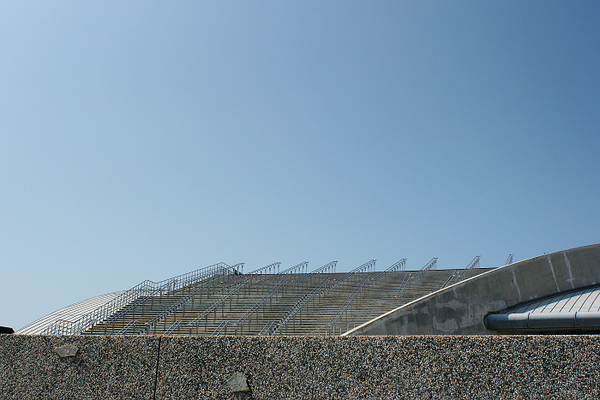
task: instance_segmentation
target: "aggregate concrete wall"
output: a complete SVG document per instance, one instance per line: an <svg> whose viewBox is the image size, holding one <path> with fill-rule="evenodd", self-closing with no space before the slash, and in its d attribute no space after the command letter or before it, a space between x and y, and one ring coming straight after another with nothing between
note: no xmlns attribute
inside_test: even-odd
<svg viewBox="0 0 600 400"><path fill-rule="evenodd" d="M484 317L490 312L500 311L517 304L560 292L584 287L600 283L600 244L556 252L536 257L495 269L436 292L391 311L348 332L344 335L480 335L493 334L484 325Z"/></svg>
<svg viewBox="0 0 600 400"><path fill-rule="evenodd" d="M597 369L600 364L600 336L431 336L322 338L290 337L114 337L85 336L59 337L5 335L0 338L0 399L223 399L242 398L241 394L235 395L227 382L235 372L244 373L251 392L245 396L257 399L312 399L335 398L386 399L600 399L600 382ZM78 347L75 357L61 358L54 350L67 344Z"/></svg>
<svg viewBox="0 0 600 400"><path fill-rule="evenodd" d="M159 339L151 337L131 337L126 339L104 336L89 337L81 336L46 336L2 335L0 339L0 399L151 399L153 395L158 352ZM77 354L73 357L62 358L54 350L66 344L77 346Z"/></svg>

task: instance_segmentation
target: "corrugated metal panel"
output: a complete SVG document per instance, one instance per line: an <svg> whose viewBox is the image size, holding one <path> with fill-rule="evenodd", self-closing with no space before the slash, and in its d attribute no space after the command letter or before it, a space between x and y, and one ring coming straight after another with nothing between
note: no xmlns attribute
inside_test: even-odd
<svg viewBox="0 0 600 400"><path fill-rule="evenodd" d="M542 299L526 303L520 304L506 311L506 313L533 313L537 314L542 313L563 313L586 312L599 311L600 305L600 285L595 287L587 288L575 291L564 292Z"/></svg>
<svg viewBox="0 0 600 400"><path fill-rule="evenodd" d="M489 329L501 331L536 331L553 330L596 329L600 329L600 285L573 291L559 293L542 299L519 304L507 310L503 313L489 314L486 318L486 325Z"/></svg>

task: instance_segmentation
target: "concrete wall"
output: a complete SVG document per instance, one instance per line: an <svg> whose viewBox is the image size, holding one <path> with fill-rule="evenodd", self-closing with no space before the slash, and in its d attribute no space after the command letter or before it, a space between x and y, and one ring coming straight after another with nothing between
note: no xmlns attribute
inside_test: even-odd
<svg viewBox="0 0 600 400"><path fill-rule="evenodd" d="M253 399L312 399L335 398L386 399L484 399L561 398L600 399L600 382L597 369L600 364L600 336L451 336L298 338L223 337L213 338L191 337L118 337L82 336L58 337L3 335L0 339L0 398L5 399L230 399L235 397L226 381L237 371L246 375ZM66 344L74 345L78 350L74 357L62 358L53 350Z"/></svg>
<svg viewBox="0 0 600 400"><path fill-rule="evenodd" d="M600 283L600 245L596 244L544 255L504 266L459 283L393 310L349 332L345 335L461 335L467 334L482 335L493 333L485 328L483 320L487 313L501 310L519 303L564 291L583 287Z"/></svg>

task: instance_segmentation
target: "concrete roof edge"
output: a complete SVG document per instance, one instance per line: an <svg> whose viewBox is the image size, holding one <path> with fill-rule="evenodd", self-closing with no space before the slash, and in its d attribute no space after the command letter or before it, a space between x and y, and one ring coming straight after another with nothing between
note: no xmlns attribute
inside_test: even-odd
<svg viewBox="0 0 600 400"><path fill-rule="evenodd" d="M574 250L582 250L586 248L599 247L600 243L593 244L561 250L532 257L499 267L459 282L444 288L437 290L419 298L402 305L364 323L342 334L341 336L347 336L375 322L401 310L409 307L417 303L437 295L442 292L452 290L458 287L466 285L475 280L482 279L486 279L491 274L499 273L507 269L512 268L516 265L558 254Z"/></svg>

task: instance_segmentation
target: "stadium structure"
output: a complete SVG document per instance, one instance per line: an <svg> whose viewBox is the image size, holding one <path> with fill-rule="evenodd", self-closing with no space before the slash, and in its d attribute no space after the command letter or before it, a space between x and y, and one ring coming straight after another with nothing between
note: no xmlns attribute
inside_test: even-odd
<svg viewBox="0 0 600 400"><path fill-rule="evenodd" d="M230 265L220 263L159 282L145 281L126 291L107 294L83 301L53 313L21 329L16 333L29 334L35 333L67 335L79 334L132 335L146 334L215 336L220 335L338 335L386 312L432 292L489 270L479 267L479 257L475 257L466 268L458 270L436 270L437 258L432 259L418 271L405 271L406 259L402 259L383 271L375 271L376 260L371 260L348 272L336 272L337 261L333 261L311 271L307 261L285 269L277 262L246 274L242 273L243 264Z"/></svg>
<svg viewBox="0 0 600 400"><path fill-rule="evenodd" d="M336 261L311 270L307 261L285 269L278 262L245 274L241 265L216 264L160 282L145 281L128 290L102 295L63 308L11 334L0 334L0 397L15 400L35 398L54 399L76 398L95 399L265 399L350 398L373 399L516 399L529 398L600 399L600 384L597 378L600 350L600 245L589 245L539 256L493 268L481 268L477 256L463 269L437 270L435 257L419 270L407 271L405 258L382 271L375 271L374 259L348 272L336 272Z"/></svg>
<svg viewBox="0 0 600 400"><path fill-rule="evenodd" d="M443 335L527 333L600 333L600 245L593 245L547 254L514 263L510 254L505 266L494 268L481 268L478 255L463 269L436 269L437 258L433 258L419 270L406 271L406 259L402 259L382 271L375 271L375 260L371 260L348 272L336 272L336 260L312 270L307 261L285 269L277 262L248 273L243 273L243 264L230 265L219 263L159 282L145 281L126 291L111 293L85 300L52 313L18 330L17 334L83 335L236 336L407 335Z"/></svg>

